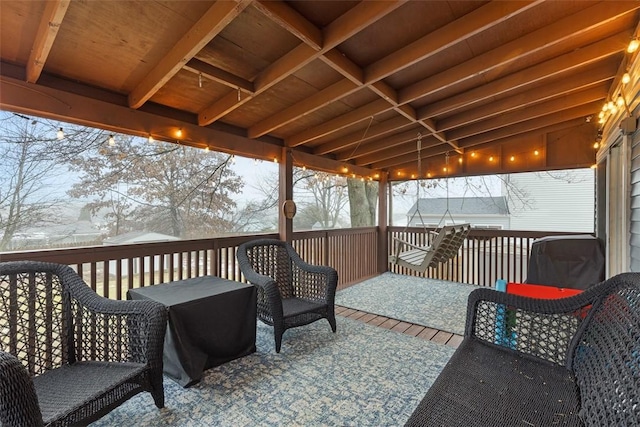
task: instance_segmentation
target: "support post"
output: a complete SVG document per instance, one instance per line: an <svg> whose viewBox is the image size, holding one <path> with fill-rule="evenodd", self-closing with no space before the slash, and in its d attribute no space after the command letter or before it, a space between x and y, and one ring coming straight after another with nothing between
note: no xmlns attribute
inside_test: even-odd
<svg viewBox="0 0 640 427"><path fill-rule="evenodd" d="M391 196L390 185L386 174L382 174L379 181L378 210L378 243L377 270L379 274L386 272L388 268L388 201Z"/></svg>
<svg viewBox="0 0 640 427"><path fill-rule="evenodd" d="M289 243L291 243L293 235L293 218L287 218L283 209L284 205L287 200L293 200L293 160L291 148L287 147L282 147L281 156L279 163L279 188L278 211L279 222L278 220L279 235L280 239Z"/></svg>

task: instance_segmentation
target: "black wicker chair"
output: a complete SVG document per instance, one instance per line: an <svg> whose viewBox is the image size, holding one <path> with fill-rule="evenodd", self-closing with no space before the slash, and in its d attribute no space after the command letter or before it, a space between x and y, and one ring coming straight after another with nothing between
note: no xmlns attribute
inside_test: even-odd
<svg viewBox="0 0 640 427"><path fill-rule="evenodd" d="M0 263L0 408L0 420L3 427L86 425L98 419L131 397L143 391L150 391L158 408L164 407L164 395L162 369L162 353L166 324L166 311L163 305L150 301L115 301L98 296L70 267L58 264L29 261Z"/></svg>
<svg viewBox="0 0 640 427"><path fill-rule="evenodd" d="M469 298L465 338L409 419L406 426L626 426L640 426L640 273L625 273L593 286L577 296L555 300L534 299L483 289L473 291Z"/></svg>
<svg viewBox="0 0 640 427"><path fill-rule="evenodd" d="M323 318L327 319L334 333L336 331L335 309L334 304L338 278L336 270L330 267L311 265L302 260L289 243L275 239L258 239L240 245L237 252L239 266L247 281L257 287L257 316L263 322L274 327L274 332L276 352L280 352L283 333L286 329L306 325Z"/></svg>

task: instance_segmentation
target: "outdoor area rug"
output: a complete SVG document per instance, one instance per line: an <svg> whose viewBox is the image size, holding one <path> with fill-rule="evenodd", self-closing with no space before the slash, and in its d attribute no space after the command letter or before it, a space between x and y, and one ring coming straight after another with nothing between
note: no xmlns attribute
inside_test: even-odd
<svg viewBox="0 0 640 427"><path fill-rule="evenodd" d="M448 281L420 278L387 272L337 292L336 297L336 304L342 306L413 323L461 335L464 335L468 294L479 286Z"/></svg>
<svg viewBox="0 0 640 427"><path fill-rule="evenodd" d="M453 348L342 317L337 317L337 333L332 333L328 322L322 320L306 326L287 330L284 335L281 354L275 352L272 328L258 322L257 333L257 352L207 371L201 383L186 389L165 377L165 409L156 408L149 393L139 394L91 425L92 427L131 426L143 427L176 426L205 427L220 426L400 426L404 424L453 353Z"/></svg>

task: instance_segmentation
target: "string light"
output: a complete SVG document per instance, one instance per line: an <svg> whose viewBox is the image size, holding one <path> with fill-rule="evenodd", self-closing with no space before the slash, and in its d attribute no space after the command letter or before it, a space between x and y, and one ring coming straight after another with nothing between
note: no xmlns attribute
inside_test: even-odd
<svg viewBox="0 0 640 427"><path fill-rule="evenodd" d="M470 153L472 154L470 154L472 158L474 158L478 155L477 154L474 150L473 152Z"/></svg>
<svg viewBox="0 0 640 427"><path fill-rule="evenodd" d="M490 156L489 159L490 162L493 162L494 161L494 157L492 156Z"/></svg>
<svg viewBox="0 0 640 427"><path fill-rule="evenodd" d="M511 156L510 159L511 162L514 162L515 160L515 156Z"/></svg>
<svg viewBox="0 0 640 427"><path fill-rule="evenodd" d="M637 37L636 39L635 36L630 42L627 48L627 52L630 53L634 53L640 46L640 42Z"/></svg>
<svg viewBox="0 0 640 427"><path fill-rule="evenodd" d="M152 135L149 135L148 137L148 141L149 143L153 143L154 141L154 139Z"/></svg>
<svg viewBox="0 0 640 427"><path fill-rule="evenodd" d="M60 127L57 132L57 138L58 140L62 140L64 137L64 132L62 127Z"/></svg>
<svg viewBox="0 0 640 427"><path fill-rule="evenodd" d="M183 132L181 128L180 128L176 131L176 135L178 138L182 138L183 134Z"/></svg>
<svg viewBox="0 0 640 427"><path fill-rule="evenodd" d="M630 82L631 78L629 73L627 72L626 71L622 77L621 82L626 85L627 84Z"/></svg>
<svg viewBox="0 0 640 427"><path fill-rule="evenodd" d="M534 150L534 156L539 156L540 152L539 154L539 150Z"/></svg>

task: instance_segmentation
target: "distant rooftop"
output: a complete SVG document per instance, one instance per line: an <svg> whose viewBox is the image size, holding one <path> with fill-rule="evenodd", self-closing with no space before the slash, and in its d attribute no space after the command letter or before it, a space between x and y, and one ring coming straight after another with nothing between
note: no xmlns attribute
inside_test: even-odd
<svg viewBox="0 0 640 427"><path fill-rule="evenodd" d="M449 212L453 215L509 215L507 204L506 196L499 196L497 197L452 197L448 199ZM411 208L407 213L408 217L416 212L416 206L419 206L420 215L442 215L446 212L447 206L447 198L421 198Z"/></svg>

